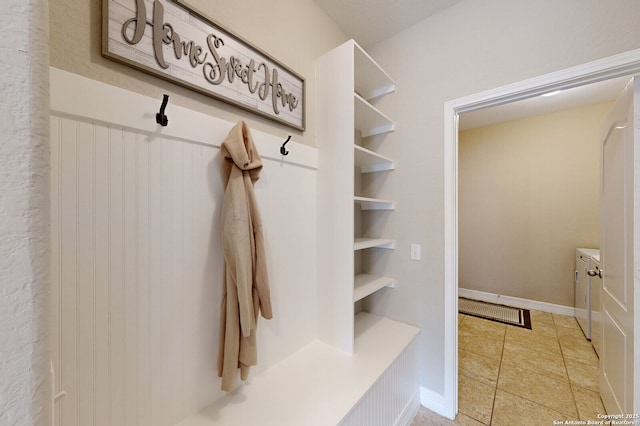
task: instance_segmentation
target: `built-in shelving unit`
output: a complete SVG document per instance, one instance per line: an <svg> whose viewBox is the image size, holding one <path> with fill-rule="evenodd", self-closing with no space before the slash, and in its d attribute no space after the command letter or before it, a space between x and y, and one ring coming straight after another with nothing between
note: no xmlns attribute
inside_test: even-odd
<svg viewBox="0 0 640 426"><path fill-rule="evenodd" d="M359 274L355 276L354 293L354 303L368 296L385 287L395 287L395 279L387 277L382 277L369 274Z"/></svg>
<svg viewBox="0 0 640 426"><path fill-rule="evenodd" d="M382 215L393 214L397 204L391 199L381 198L379 193L380 183L395 167L394 160L378 153L370 147L384 142L384 135L395 130L395 122L374 104L380 97L395 92L395 83L383 69L362 49L352 40L328 53L318 60L316 71L317 79L318 197L319 249L318 268L322 290L319 295L320 310L327 313L325 320L320 320L322 339L348 352L354 351L355 323L356 303L386 288L395 288L396 282L393 277L380 276L367 269L384 251L395 249L395 240L384 234ZM371 137L376 137L376 144L368 143Z"/></svg>
<svg viewBox="0 0 640 426"><path fill-rule="evenodd" d="M370 248L376 248L395 249L395 241L391 239L379 238L366 238L354 238L354 251L369 249Z"/></svg>
<svg viewBox="0 0 640 426"><path fill-rule="evenodd" d="M388 200L357 196L354 196L354 201L360 205L361 210L395 210L395 204L392 200Z"/></svg>
<svg viewBox="0 0 640 426"><path fill-rule="evenodd" d="M375 152L360 146L354 144L355 164L359 169L361 173L368 173L394 170L395 166L394 161Z"/></svg>
<svg viewBox="0 0 640 426"><path fill-rule="evenodd" d="M362 138L385 133L395 130L394 122L364 99L357 94L354 94L355 116L355 128L360 131Z"/></svg>
<svg viewBox="0 0 640 426"><path fill-rule="evenodd" d="M416 361L418 347L416 339L420 329L365 312L356 315L355 350L358 354L357 362L343 353L319 341L313 341L253 379L250 386L245 386L238 391L229 393L198 413L179 422L176 426L296 425L314 426L363 424L362 419L401 419L403 415L418 409L419 399L415 400L410 396L419 393L418 381L419 367ZM312 391L300 391L310 386L314 387ZM338 391L336 385L336 377L340 378ZM392 424L407 424L397 421Z"/></svg>
<svg viewBox="0 0 640 426"><path fill-rule="evenodd" d="M354 68L353 72L356 77L354 84L354 92L359 94L363 98L369 100L391 93L395 91L395 83L383 69L377 65L373 59L362 49L358 45L354 43L354 47L353 60Z"/></svg>

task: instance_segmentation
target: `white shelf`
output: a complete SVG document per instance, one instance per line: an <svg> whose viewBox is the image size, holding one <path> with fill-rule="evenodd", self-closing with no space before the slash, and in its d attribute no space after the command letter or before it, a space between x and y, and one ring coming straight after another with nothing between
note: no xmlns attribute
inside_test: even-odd
<svg viewBox="0 0 640 426"><path fill-rule="evenodd" d="M393 278L376 276L369 274L359 274L355 276L354 283L354 302L362 299L385 287L395 288L395 281Z"/></svg>
<svg viewBox="0 0 640 426"><path fill-rule="evenodd" d="M356 315L354 320L355 346L355 356L347 356L342 352L316 339L298 350L281 362L258 374L250 376L250 381L235 392L228 393L200 411L179 422L175 426L235 426L239 425L320 426L340 424L352 410L379 381L420 332L418 328L382 317L363 312ZM311 386L311 391L300 392Z"/></svg>
<svg viewBox="0 0 640 426"><path fill-rule="evenodd" d="M354 250L362 250L370 248L376 248L395 249L395 241L391 239L373 238L356 238L354 242Z"/></svg>
<svg viewBox="0 0 640 426"><path fill-rule="evenodd" d="M369 100L395 91L395 83L387 73L358 45L354 42L355 91L361 95L365 99Z"/></svg>
<svg viewBox="0 0 640 426"><path fill-rule="evenodd" d="M355 163L360 169L361 173L366 173L395 170L395 164L393 160L377 153L357 145L354 145Z"/></svg>
<svg viewBox="0 0 640 426"><path fill-rule="evenodd" d="M355 332L355 355L376 353L376 358L386 357L391 360L399 354L398 348L405 347L420 333L420 329L410 325L391 320L387 318L365 312L361 312L355 315L355 320L354 324ZM384 354L389 352L388 357Z"/></svg>
<svg viewBox="0 0 640 426"><path fill-rule="evenodd" d="M355 122L356 129L360 130L362 138L390 132L395 130L394 122L384 114L374 107L359 95L354 92Z"/></svg>
<svg viewBox="0 0 640 426"><path fill-rule="evenodd" d="M318 228L322 230L318 236L318 280L326 284L317 301L320 318L318 330L319 338L346 353L354 354L354 302L356 267L366 263L381 249L394 249L396 240L381 238L354 238L354 236L394 236L385 233L383 220L395 207L395 201L368 197L379 197L376 187L365 191L366 178L360 179L363 174L395 170L395 163L392 159L379 154L367 144L365 149L357 139L395 131L395 125L391 119L371 104L370 100L395 91L395 82L351 39L320 57L316 63L318 171L318 199L325 200L319 205ZM356 298L390 284L391 280L362 283L359 277ZM365 269L363 273L373 272Z"/></svg>
<svg viewBox="0 0 640 426"><path fill-rule="evenodd" d="M393 201L389 200L371 198L356 196L354 196L354 202L360 205L361 210L395 210L395 205Z"/></svg>

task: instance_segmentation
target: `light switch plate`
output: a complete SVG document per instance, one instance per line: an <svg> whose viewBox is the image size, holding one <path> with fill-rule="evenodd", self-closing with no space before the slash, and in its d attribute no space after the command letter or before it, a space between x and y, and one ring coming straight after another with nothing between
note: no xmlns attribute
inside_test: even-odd
<svg viewBox="0 0 640 426"><path fill-rule="evenodd" d="M419 244L411 244L411 260L421 260L421 245Z"/></svg>

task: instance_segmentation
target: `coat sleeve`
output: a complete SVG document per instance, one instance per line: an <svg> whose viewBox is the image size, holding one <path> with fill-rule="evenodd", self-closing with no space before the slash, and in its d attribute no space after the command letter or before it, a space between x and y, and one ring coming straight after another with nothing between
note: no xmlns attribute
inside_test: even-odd
<svg viewBox="0 0 640 426"><path fill-rule="evenodd" d="M231 280L237 291L238 299L241 334L247 338L255 327L256 319L254 315L254 311L252 294L253 280L252 243L252 230L246 196L244 189L242 171L234 167L227 184L221 221L223 250L227 272L227 279Z"/></svg>
<svg viewBox="0 0 640 426"><path fill-rule="evenodd" d="M270 287L267 268L265 246L262 227L262 223L254 193L252 190L248 191L249 195L251 214L255 245L254 262L255 273L254 286L258 294L259 305L261 314L265 319L270 319L273 317L270 293Z"/></svg>

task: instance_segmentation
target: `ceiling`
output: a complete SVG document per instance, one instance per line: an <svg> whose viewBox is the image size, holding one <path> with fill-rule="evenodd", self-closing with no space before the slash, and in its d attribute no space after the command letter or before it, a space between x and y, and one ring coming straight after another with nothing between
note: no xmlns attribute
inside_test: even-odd
<svg viewBox="0 0 640 426"><path fill-rule="evenodd" d="M313 0L349 37L353 39L365 49L404 30L409 27L459 2L461 0ZM622 91L629 77L614 79L566 90L555 96L547 97L538 97L461 114L459 126L460 130L465 130L512 120L595 104L614 100Z"/></svg>
<svg viewBox="0 0 640 426"><path fill-rule="evenodd" d="M464 113L460 115L459 130L467 130L508 121L570 109L606 102L614 101L623 90L631 76L626 76L586 85L562 91L554 96L539 96L498 106Z"/></svg>
<svg viewBox="0 0 640 426"><path fill-rule="evenodd" d="M332 20L337 23L341 30L365 49L451 6L461 0L313 0Z"/></svg>

